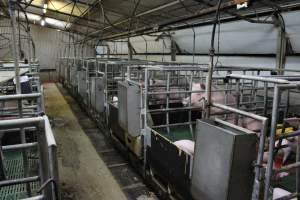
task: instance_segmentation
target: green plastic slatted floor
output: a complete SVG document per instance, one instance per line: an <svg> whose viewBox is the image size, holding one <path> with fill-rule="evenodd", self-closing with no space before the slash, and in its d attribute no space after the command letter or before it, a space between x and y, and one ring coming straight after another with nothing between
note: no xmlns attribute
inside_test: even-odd
<svg viewBox="0 0 300 200"><path fill-rule="evenodd" d="M23 165L23 160L22 153L19 151L8 151L4 153L5 167L6 171L7 179L13 179L22 178L24 177L23 172L24 174ZM0 200L13 200L25 198L28 198L28 195L26 193L26 184L18 184L20 185L16 185L4 187L0 188ZM30 176L34 176L38 175L38 162L36 158L35 160L36 154L34 153L29 153L29 167L30 171L29 172ZM39 187L39 182L32 182L34 183L30 183L32 194L33 195L35 195Z"/></svg>
<svg viewBox="0 0 300 200"><path fill-rule="evenodd" d="M189 126L177 126L175 127L170 127L170 131L168 134L167 129L168 128L161 128L155 129L156 131L173 142L175 141L182 140L186 139L193 140L192 137L193 139ZM194 130L193 132L195 132Z"/></svg>

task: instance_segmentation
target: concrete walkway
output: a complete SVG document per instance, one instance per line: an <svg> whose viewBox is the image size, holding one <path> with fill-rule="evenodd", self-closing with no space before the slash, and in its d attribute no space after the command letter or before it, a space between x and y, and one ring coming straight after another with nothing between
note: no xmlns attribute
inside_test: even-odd
<svg viewBox="0 0 300 200"><path fill-rule="evenodd" d="M92 144L82 129L72 111L55 84L44 84L45 106L47 115L54 120L54 125L53 129L58 147L60 182L62 187L63 199L86 200L125 200L126 198L120 187L101 158L100 158Z"/></svg>

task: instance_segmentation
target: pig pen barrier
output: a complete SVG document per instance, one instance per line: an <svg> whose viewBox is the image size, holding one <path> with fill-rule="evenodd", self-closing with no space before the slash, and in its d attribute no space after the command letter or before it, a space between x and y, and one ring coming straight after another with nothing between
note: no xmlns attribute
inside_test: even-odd
<svg viewBox="0 0 300 200"><path fill-rule="evenodd" d="M31 132L25 132L35 135L36 140L19 144L6 145L2 146L3 154L4 167L2 180L0 182L0 195L1 199L49 199L59 199L58 173L56 152L57 154L57 148L47 115L42 117L24 118L20 119L0 120L0 126L1 132L7 134L11 134L11 130L18 131L30 128Z"/></svg>
<svg viewBox="0 0 300 200"><path fill-rule="evenodd" d="M275 156L279 149L285 148L287 147L281 144L283 139L298 137L299 135L299 130L289 132L287 136L283 130L278 137L277 132L276 134L278 124L289 120L289 115L292 111L289 110L290 98L290 94L300 89L299 84L300 77L298 75L274 76L267 76L259 77L231 74L227 77L235 80L237 89L238 87L239 89L236 97L238 102L242 102L240 99L243 94L243 90L241 90L239 85L246 80L250 80L256 83L254 85L264 85L263 93L264 95L263 102L259 102L264 105L260 110L254 103L255 109L250 109L253 112L258 112L259 115L255 115L252 113L246 117L254 118L252 116L260 116L262 123L262 128L259 137L260 138L259 143L257 160L254 166L255 168L255 176L252 199L262 199L266 200L273 198L272 195L276 180L274 179L274 175L287 171L296 170L295 179L294 181L296 190L294 193L290 193L286 196L282 196L278 199L291 199L299 196L299 189L300 185L299 178L300 171L299 164L299 151L300 145L297 143L296 158L296 162L283 166L279 169L274 170L273 168ZM231 111L240 115L244 115L245 111L239 109L243 109L238 103L235 108L230 107L214 103L211 106ZM263 157L266 150L268 150L268 157L267 166L263 168ZM270 106L268 99L270 96L270 92L273 97ZM270 119L271 124L267 123L266 119ZM267 131L271 132L267 139ZM280 141L278 145L274 146L278 140ZM282 116L279 118L280 111L282 111ZM268 146L264 143L268 140ZM273 86L269 90L269 85ZM255 95L252 99L256 99ZM243 108L248 110L250 108ZM270 125L269 129L266 128Z"/></svg>
<svg viewBox="0 0 300 200"><path fill-rule="evenodd" d="M63 84L76 99L80 102L81 106L85 107L88 114L101 124L107 126L108 121L109 109L108 103L113 103L113 98L116 97L117 91L117 82L125 79L127 70L129 65L134 65L138 63L146 64L146 61L130 61L130 62L118 59L95 58L83 59L65 59L61 59L60 66L60 79Z"/></svg>
<svg viewBox="0 0 300 200"><path fill-rule="evenodd" d="M195 117L192 113L202 108L202 106L191 106L191 102L184 108L181 102L182 98L189 97L194 93L204 92L201 90L192 90L192 81L205 82L205 69L198 66L188 66L182 67L178 66L157 66L145 68L142 82L131 80L128 77L124 83L119 83L119 90L118 94L119 102L119 115L118 117L119 123L125 132L123 138L129 137L131 141L136 139L141 140L143 152L136 152L137 149L129 145L126 146L137 155L136 156L144 158L144 167L150 167L151 174L155 182L159 182L156 177L163 181L165 186L164 190L170 193L177 192L182 194L175 194L185 198L190 198L189 191L189 179L191 175L192 156L185 152L180 150L172 143L179 139L185 139L194 140L194 135ZM156 86L148 84L152 78L157 78L163 82ZM182 119L170 122L170 119L180 118L187 113L186 120ZM160 119L154 120L153 114L160 114ZM226 78L225 76L215 77L216 81ZM228 93L236 90L234 89L221 90ZM219 71L227 72L229 68L223 68ZM178 96L174 99L170 98L175 94ZM154 106L163 104L163 108ZM253 89L246 88L243 90L251 90ZM243 70L237 68L231 70ZM161 118L162 114L166 116Z"/></svg>
<svg viewBox="0 0 300 200"><path fill-rule="evenodd" d="M190 98L193 93L204 92L192 89L191 82L188 81L183 90L171 90L174 88L170 80L174 78L171 72L169 74L169 86L165 83L168 82L168 71L176 71L173 67L154 65L147 65L140 70L139 75L131 73L130 67L123 66L121 72L117 70L109 72L107 71L114 67L105 64L110 63L106 60L101 60L104 64L98 68L91 66L97 64L85 64L83 70L87 78L83 81L85 90L84 94L87 99L87 104L82 103L84 109L89 113L95 112L95 107L91 106L87 106L94 98L97 102L99 97L94 96L92 90L95 90L95 86L90 80L95 77L104 78L105 86L107 107L105 111L105 121L109 123L110 130L119 140L123 140L122 144L135 154L136 157L142 161L146 176L154 177L153 181L162 186L169 196L182 190L184 194L174 195L176 196L190 198L189 189L191 182L193 163L192 157L179 149L173 143L176 138L172 134L174 129L179 130L178 127L184 127L182 132L186 132L183 139L187 138L194 139L195 119L190 121L182 122L170 122L172 113L177 113L178 117L181 111L187 113L186 117L188 120L193 112L203 108L206 105L194 106L190 106L190 101L185 108L181 105L176 107L155 107L155 104L175 104L176 101L169 97L174 93ZM274 69L258 69L239 67L224 67L219 69L219 73L213 77L215 84L221 88L213 89L212 93L217 92L222 92L226 98L221 104L214 103L210 106L217 107L225 112L217 114L224 117L216 120L221 120L222 122L233 113L251 118L250 116L262 120L272 118L272 104L275 100L274 91L276 85L283 84L290 84L298 79L298 75L289 75L284 76L270 75ZM127 113L120 111L120 104L124 103L120 94L121 87L116 89L117 81L125 83L125 87L135 87L135 91L141 95L131 95L134 100L133 106L138 107L138 112L134 113L130 107L131 114L126 123L116 123L120 118L119 113ZM254 171L255 182L252 199L258 199L262 194L261 189L265 187L268 177L262 178L262 175L265 169L257 164ZM176 77L185 77L186 80L195 80L199 79L201 83L205 83L207 70L205 67L195 69L200 71L196 77L191 76L190 72L193 69L186 66L183 73ZM281 119L288 117L290 112L289 100L289 94L285 92L283 100L287 100L278 104L278 111ZM151 77L159 79L164 77L165 82L155 92L155 86L150 85ZM165 116L162 124L156 125L149 122L154 120L150 116L155 113ZM233 104L225 101L229 95L233 95L237 101ZM164 76L155 76L153 71L166 71ZM178 169L172 169L169 164L173 162L178 164ZM154 96L165 96L164 100L155 101ZM106 88L108 80L112 81L111 87ZM118 102L112 102L115 95L118 95ZM134 143L136 138L140 138L140 143ZM134 133L129 136L130 142L126 141L129 133ZM133 122L134 126L128 125L128 121ZM137 155L136 152L137 148L142 151ZM171 155L175 155L173 161L170 161ZM87 61L82 62L97 62L90 59ZM161 157L160 161L153 159ZM173 172L173 174L168 173L168 169ZM232 73L240 72L240 74L232 74ZM95 118L94 113L90 117ZM269 134L269 123L267 131ZM261 145L258 151L261 152ZM264 151L267 146L263 146ZM179 174L174 175L174 171ZM166 122L169 117L169 123ZM178 179L173 177L181 177ZM239 119L234 118L234 121ZM181 181L182 184L177 184ZM244 131L245 129L239 128ZM257 158L256 162L259 163Z"/></svg>
<svg viewBox="0 0 300 200"><path fill-rule="evenodd" d="M29 77L29 81L32 93L26 94L10 94L7 89L2 90L2 96L0 96L0 140L1 144L0 155L0 199L59 199L58 186L58 174L56 152L56 145L48 118L45 116L41 117L44 113L43 88L40 84L39 73L39 65L34 63L29 66L29 72L24 73ZM16 88L13 84L12 93Z"/></svg>
<svg viewBox="0 0 300 200"><path fill-rule="evenodd" d="M279 86L282 87L297 89L297 87L292 85L292 81L298 81L300 80L299 76L278 76L275 78L268 77L266 76L262 77L231 74L225 78L236 79L234 83L236 94L236 105L229 105L236 107L233 109L229 106L218 104L213 104L212 106L257 120L261 121L263 125L261 129L261 135L259 144L260 146L256 166L260 166L262 165L261 161L264 150L264 143L266 135L267 118L274 118L274 114L270 117L269 112L271 109L273 113L283 110L283 114L282 118L286 118L288 113L289 101L289 92L286 93L286 101L281 105L277 105L269 106L270 102L278 102L278 97L276 97L276 88L281 84L291 84L291 86ZM171 143L170 138L166 138L154 128L167 128L167 132L170 133L170 127L176 126L187 125L191 127L192 121L182 123L172 124L168 124L168 113L166 116L166 124L158 126L157 127L149 125L149 117L148 113L151 113L151 109L146 106L141 109L144 114L144 122L147 126L144 131L144 148L148 145L151 151L151 145L159 140L160 140L160 145L156 145L153 149L162 149L153 157L156 163L160 163L156 160L168 146L161 141L162 139ZM160 162L163 164L157 167L157 173L165 173L165 177L169 177L170 181L174 176L168 175L168 172L175 171L171 165L167 164L173 162L167 159L171 155L165 155ZM253 199L259 199L261 187L261 169L255 168L255 180L256 182L253 193ZM156 95L167 94L166 101L168 104L168 95L172 94L169 86L166 86L166 92L148 92L146 81L144 95L145 93L144 105L150 105L147 101L148 95ZM267 176L265 177L266 181L264 187L270 188L271 175L272 171L267 169ZM161 111L169 112L174 111L167 106L163 109L157 109ZM191 164L185 160L186 165L183 169L187 172ZM171 191L172 184L170 185L171 181L168 182L166 191ZM258 98L260 91L265 93L261 101ZM274 143L275 145L275 140L271 136L270 143L270 149ZM273 90L274 98L268 97L268 92ZM246 83L245 79L253 81L247 84L251 86L249 88L245 87ZM247 105L246 110L250 110L248 112L241 110L244 105ZM194 92L200 92L198 91L192 91L190 88L190 91L185 91L191 95ZM257 82L261 82L263 86L258 91L257 86L262 85ZM245 91L250 91L249 97L243 93ZM273 126L273 133L277 128L278 120L275 124L275 130ZM295 168L295 164L287 167L288 169ZM264 195L270 195L270 189L268 189L268 193L265 191ZM275 154L269 152L269 159ZM290 194L289 197L294 197L298 194ZM168 75L167 82L168 83L170 79L170 75ZM187 181L181 180L186 186ZM270 160L267 164L273 166ZM190 103L187 109L195 109L190 107ZM263 107L258 107L259 104L263 104ZM183 155L180 151L176 154ZM145 158L146 162L151 159ZM182 187L177 190L183 191ZM178 161L172 164L178 164ZM165 167L166 171L161 169ZM280 172L284 171L284 169L278 171ZM181 91L177 91L177 93L181 93ZM177 111L181 109L173 109ZM288 137L296 137L292 135ZM169 153L173 151L169 149ZM270 197L269 196L264 198L266 199ZM244 94L243 98L240 97ZM250 103L253 107L249 106Z"/></svg>

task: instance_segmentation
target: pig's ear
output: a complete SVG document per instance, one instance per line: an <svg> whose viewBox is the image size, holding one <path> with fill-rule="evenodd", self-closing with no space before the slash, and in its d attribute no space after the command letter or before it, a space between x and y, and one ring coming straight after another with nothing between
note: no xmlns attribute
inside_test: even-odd
<svg viewBox="0 0 300 200"><path fill-rule="evenodd" d="M204 84L201 83L200 85L201 89L205 90L205 88L206 88Z"/></svg>

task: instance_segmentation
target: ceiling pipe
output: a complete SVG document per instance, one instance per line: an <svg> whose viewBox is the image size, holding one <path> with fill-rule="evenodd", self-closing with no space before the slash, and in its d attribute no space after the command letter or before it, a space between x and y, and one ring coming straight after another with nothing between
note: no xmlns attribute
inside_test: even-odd
<svg viewBox="0 0 300 200"><path fill-rule="evenodd" d="M20 78L19 57L19 55L17 47L18 46L17 43L16 33L17 29L16 24L17 23L16 20L15 12L16 8L16 1L10 0L9 3L9 11L11 23L12 41L12 50L14 59L15 71L16 90L16 93L19 94L21 93Z"/></svg>
<svg viewBox="0 0 300 200"><path fill-rule="evenodd" d="M154 31L154 26L143 27L131 31L135 33L130 35L133 36L137 36L145 34L155 33L165 31L173 31L191 28L194 27L198 27L206 25L211 25L214 21L214 19L208 19L208 20L188 25L180 25L172 27L168 27L166 26L177 24L178 20L167 23L163 23L158 26L165 27L167 28L159 29L155 29ZM258 15L265 16L269 14L271 14L275 11L271 8L267 8L269 9L264 9L259 12L247 14L246 14L242 16L250 17L254 17ZM294 4L284 5L280 6L282 7L283 11L290 10L299 10L300 8L300 3L292 3ZM127 32L122 32L124 33L120 33L104 37L103 40L108 40L119 39L124 37L129 33ZM220 18L220 22L225 23L223 22L228 22L236 20L239 20L239 18L232 16L228 17ZM92 36L87 36L92 38L94 37ZM202 15L198 15L199 18ZM195 18L197 17L192 17Z"/></svg>
<svg viewBox="0 0 300 200"><path fill-rule="evenodd" d="M136 18L144 16L148 14L150 14L154 12L159 11L163 9L167 8L171 6L173 6L180 3L181 2L185 1L183 0L178 0L171 2L154 8L140 13L134 16L134 18ZM104 29L98 30L89 34L90 35L96 34L100 32L121 24L125 23L130 21L131 18L128 18L119 22L114 23L113 26L109 26L102 28Z"/></svg>
<svg viewBox="0 0 300 200"><path fill-rule="evenodd" d="M152 25L145 27L140 28L130 31L131 32L128 31L124 33L116 34L112 36L109 37L111 38L104 38L106 39L110 39L113 37L121 37L130 34L130 33L143 32L151 30L155 28L157 31L155 32L159 32L159 27L163 27L174 24L197 18L201 16L213 13L218 9L216 8L218 7L214 6L203 10L201 10L192 14L189 14L179 18L165 22L162 23L158 25ZM227 1L229 2L222 3L220 8L221 10L227 8L237 5L235 1ZM97 31L96 31L87 35L87 37L91 36L91 35L95 34L100 31L104 31L102 29Z"/></svg>

